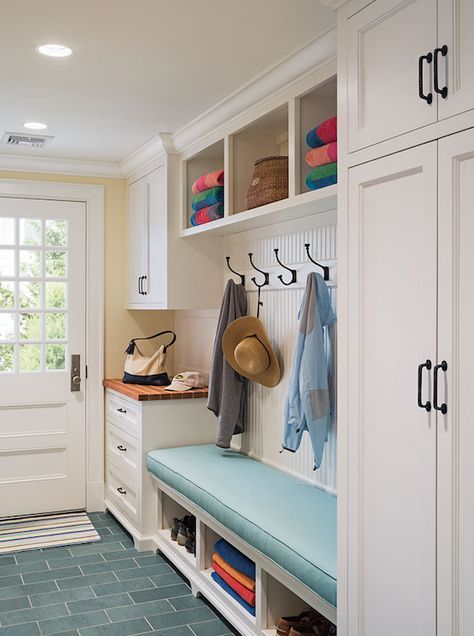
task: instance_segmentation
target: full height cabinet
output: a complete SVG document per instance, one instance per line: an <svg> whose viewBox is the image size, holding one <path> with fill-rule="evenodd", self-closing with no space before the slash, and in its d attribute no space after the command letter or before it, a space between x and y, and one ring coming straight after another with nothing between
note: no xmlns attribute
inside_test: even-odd
<svg viewBox="0 0 474 636"><path fill-rule="evenodd" d="M474 107L474 39L471 34L474 21L474 2L470 0L376 0L358 11L354 6L354 13L345 24L346 33L348 130L348 151L352 152L466 111Z"/></svg>
<svg viewBox="0 0 474 636"><path fill-rule="evenodd" d="M347 636L470 636L474 633L474 550L471 543L474 532L474 421L468 405L473 382L474 325L474 131L470 130L349 169L347 237L348 304L348 411L347 552L346 622Z"/></svg>

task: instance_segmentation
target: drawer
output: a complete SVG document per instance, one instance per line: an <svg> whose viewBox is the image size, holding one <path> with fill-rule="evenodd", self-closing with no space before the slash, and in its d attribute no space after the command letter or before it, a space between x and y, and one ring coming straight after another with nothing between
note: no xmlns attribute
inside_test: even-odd
<svg viewBox="0 0 474 636"><path fill-rule="evenodd" d="M134 480L138 480L139 452L138 443L137 439L128 434L109 420L107 420L107 456L108 462L112 463L120 472L125 474Z"/></svg>
<svg viewBox="0 0 474 636"><path fill-rule="evenodd" d="M106 394L106 412L108 420L113 420L114 424L136 439L139 437L140 407L137 403L136 407L131 401L122 398L114 393L108 392Z"/></svg>
<svg viewBox="0 0 474 636"><path fill-rule="evenodd" d="M115 504L115 505L128 519L136 524L138 521L138 488L135 481L122 473L112 464L108 464L107 471L107 486L106 491L108 499Z"/></svg>

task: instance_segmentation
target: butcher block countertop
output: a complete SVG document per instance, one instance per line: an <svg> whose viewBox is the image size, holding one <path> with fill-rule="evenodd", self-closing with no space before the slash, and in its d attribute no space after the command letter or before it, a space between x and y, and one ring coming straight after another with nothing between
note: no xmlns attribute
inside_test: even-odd
<svg viewBox="0 0 474 636"><path fill-rule="evenodd" d="M124 383L119 379L105 379L103 382L104 387L111 389L129 398L139 401L151 401L179 399L208 398L208 388L195 389L191 389L187 391L167 391L164 387L154 386L148 386Z"/></svg>

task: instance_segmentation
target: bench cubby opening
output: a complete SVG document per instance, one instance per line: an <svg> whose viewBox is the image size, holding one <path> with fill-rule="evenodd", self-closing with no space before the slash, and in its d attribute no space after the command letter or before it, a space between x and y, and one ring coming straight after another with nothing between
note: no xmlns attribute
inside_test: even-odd
<svg viewBox="0 0 474 636"><path fill-rule="evenodd" d="M193 213L192 204L193 197L192 188L193 183L201 176L208 173L224 169L224 140L222 139L200 151L200 152L185 161L185 180L184 178L185 189L184 197L185 201L185 212L186 218L184 226L187 228L192 227L190 220Z"/></svg>
<svg viewBox="0 0 474 636"><path fill-rule="evenodd" d="M236 214L246 210L245 197L253 177L255 161L270 156L288 156L288 104L286 103L268 114L255 121L232 136L232 165L233 169L232 206L231 213Z"/></svg>
<svg viewBox="0 0 474 636"><path fill-rule="evenodd" d="M185 547L179 544L171 539L171 530L173 526L173 518L181 519L187 515L192 515L192 513L176 501L171 497L161 491L159 494L158 519L159 526L158 531L158 535L165 543L169 545L171 549L179 554L181 558L189 561L192 565L196 566L197 562L197 556L187 551ZM196 546L198 543L198 539L196 536Z"/></svg>
<svg viewBox="0 0 474 636"><path fill-rule="evenodd" d="M306 178L312 168L307 165L305 161L305 155L310 149L306 142L306 136L309 131L325 120L336 115L337 111L337 78L334 76L316 87L312 90L296 98L299 105L299 115L297 141L297 149L296 158L299 177L296 182L297 194L311 191L306 184Z"/></svg>

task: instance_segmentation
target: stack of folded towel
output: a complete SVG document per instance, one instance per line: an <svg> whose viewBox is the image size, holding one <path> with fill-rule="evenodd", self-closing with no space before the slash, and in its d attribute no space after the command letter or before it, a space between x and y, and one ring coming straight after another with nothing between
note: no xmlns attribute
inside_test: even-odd
<svg viewBox="0 0 474 636"><path fill-rule="evenodd" d="M337 183L337 117L335 116L318 125L307 134L306 140L307 144L311 149L305 156L305 161L312 169L306 179L306 184L310 190L319 189Z"/></svg>
<svg viewBox="0 0 474 636"><path fill-rule="evenodd" d="M212 566L214 571L211 575L214 581L247 610L251 614L255 617L255 563L249 559L225 540L221 539L215 543Z"/></svg>
<svg viewBox="0 0 474 636"><path fill-rule="evenodd" d="M201 176L196 180L192 186L192 192L193 196L192 205L193 213L190 220L191 225L195 226L203 224L223 217L224 209L224 190L223 186L224 182L224 170L219 170Z"/></svg>

